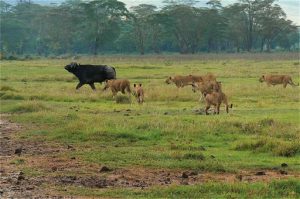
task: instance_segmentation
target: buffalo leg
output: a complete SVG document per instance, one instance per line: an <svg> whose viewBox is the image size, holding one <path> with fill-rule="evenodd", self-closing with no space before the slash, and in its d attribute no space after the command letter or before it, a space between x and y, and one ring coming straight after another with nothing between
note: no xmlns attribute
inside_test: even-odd
<svg viewBox="0 0 300 199"><path fill-rule="evenodd" d="M82 84L84 83L79 82L76 87L76 91L77 90L84 85Z"/></svg>
<svg viewBox="0 0 300 199"><path fill-rule="evenodd" d="M96 89L94 83L91 83L89 84L91 88L95 91Z"/></svg>

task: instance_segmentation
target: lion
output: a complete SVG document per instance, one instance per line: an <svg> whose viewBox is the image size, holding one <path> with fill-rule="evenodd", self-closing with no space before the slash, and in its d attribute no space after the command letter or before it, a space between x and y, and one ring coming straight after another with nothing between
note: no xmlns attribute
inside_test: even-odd
<svg viewBox="0 0 300 199"><path fill-rule="evenodd" d="M201 76L191 75L194 82L203 82L212 81L216 81L216 77L212 74L208 73L210 74L208 74Z"/></svg>
<svg viewBox="0 0 300 199"><path fill-rule="evenodd" d="M134 85L133 94L137 99L138 103L142 104L144 101L144 91L142 87L142 84L139 84L138 87L135 83Z"/></svg>
<svg viewBox="0 0 300 199"><path fill-rule="evenodd" d="M292 79L290 75L262 75L259 79L260 82L263 83L261 82L266 82L268 86L272 85L274 86L278 84L283 84L283 87L286 88L287 84L289 84L294 87L297 86L299 86L299 82L297 85L292 81Z"/></svg>
<svg viewBox="0 0 300 199"><path fill-rule="evenodd" d="M171 77L171 76L167 78L165 82L168 84L171 84L173 82L176 86L177 88L181 88L188 85L192 85L191 84L193 80L192 76L191 75L185 76L178 75L176 76Z"/></svg>
<svg viewBox="0 0 300 199"><path fill-rule="evenodd" d="M193 81L192 86L192 91L195 92L198 90L199 91L203 94L206 93L211 93L213 91L221 91L222 89L222 85L220 81L219 82L217 81L213 81L197 82Z"/></svg>
<svg viewBox="0 0 300 199"><path fill-rule="evenodd" d="M201 82L212 81L216 81L216 77L215 76L211 74L206 74L208 75L201 76L191 75L183 76L179 75L175 76L171 77L173 76L168 77L165 82L168 84L172 83L172 82L178 87L176 88L181 88L185 86L192 85L193 82Z"/></svg>
<svg viewBox="0 0 300 199"><path fill-rule="evenodd" d="M204 96L204 93L210 93L214 91L219 92L223 91L222 90L222 86L221 82L213 81L206 81L204 82L193 82L192 85L192 91L194 92L198 91L197 90L201 92L201 96L199 100L199 101L203 101L202 100Z"/></svg>
<svg viewBox="0 0 300 199"><path fill-rule="evenodd" d="M106 82L104 89L103 87L103 90L108 90L106 89L110 88L113 94L113 97L115 97L115 96L119 91L123 93L124 95L126 91L130 94L131 93L130 84L129 80L125 79L110 79L112 80L108 80L104 81Z"/></svg>
<svg viewBox="0 0 300 199"><path fill-rule="evenodd" d="M206 115L208 115L208 111L212 104L214 107L214 112L215 114L219 114L220 110L220 106L222 102L225 104L226 108L226 112L229 113L229 108L232 108L233 106L231 103L229 107L227 97L222 91L214 91L210 93L208 93L204 92L205 99L206 105L205 111Z"/></svg>

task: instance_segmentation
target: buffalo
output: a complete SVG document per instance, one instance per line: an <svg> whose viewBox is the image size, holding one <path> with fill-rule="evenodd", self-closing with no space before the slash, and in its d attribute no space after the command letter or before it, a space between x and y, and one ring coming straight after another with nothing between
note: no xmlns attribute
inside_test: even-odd
<svg viewBox="0 0 300 199"><path fill-rule="evenodd" d="M96 89L94 83L97 82L101 83L105 81L106 80L112 79L116 79L116 73L115 68L110 66L104 65L82 65L75 62L73 62L68 65L65 66L65 69L69 72L73 74L78 78L79 82L76 87L76 89L78 89L85 84L89 84L92 89L94 90Z"/></svg>

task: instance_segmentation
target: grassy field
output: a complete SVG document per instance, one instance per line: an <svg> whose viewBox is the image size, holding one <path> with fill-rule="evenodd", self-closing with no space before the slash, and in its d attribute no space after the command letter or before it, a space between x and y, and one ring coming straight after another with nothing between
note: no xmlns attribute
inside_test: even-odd
<svg viewBox="0 0 300 199"><path fill-rule="evenodd" d="M76 149L58 152L56 156L63 159L74 157L81 165L78 170L64 170L50 173L46 165L32 164L29 160L42 157L38 155L26 155L13 159L27 176L54 177L64 175L84 176L93 174L86 165L105 165L114 170L123 169L140 169L176 171L196 171L200 173L211 173L215 175L238 174L242 172L270 171L280 167L281 163L288 163L286 171L300 177L300 88L288 86L285 90L280 86L270 87L257 81L262 74L288 74L292 76L295 83L300 82L299 74L300 70L299 58L297 54L263 54L221 55L175 56L104 56L79 58L78 63L105 64L114 66L117 71L117 77L129 79L133 83L142 83L145 91L145 104L139 105L132 95L132 103L119 104L114 101L110 91L102 92L103 85L96 84L97 91L93 92L87 84L78 91L74 90L78 80L62 68L71 60L46 59L25 61L1 61L1 113L9 113L9 118L23 126L15 139L44 142L51 146L63 146L70 145ZM138 188L114 187L103 189L93 187L72 185L68 186L57 183L45 183L43 187L48 187L63 195L98 197L160 198L171 197L197 198L201 197L222 198L247 198L251 197L274 198L284 197L291 198L300 197L300 183L297 177L249 182L245 181L222 181L215 180L189 185L173 184L166 186L160 186L156 184L145 189ZM200 93L193 93L191 87L178 89L173 85L164 84L165 79L172 75L205 74L213 72L222 83L222 87L233 106L228 115L222 105L220 115L200 115L195 110L204 109L204 103L198 101Z"/></svg>

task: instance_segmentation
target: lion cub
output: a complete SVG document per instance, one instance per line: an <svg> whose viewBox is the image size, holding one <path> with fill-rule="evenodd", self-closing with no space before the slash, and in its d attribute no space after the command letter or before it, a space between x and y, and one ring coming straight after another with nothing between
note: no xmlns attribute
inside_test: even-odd
<svg viewBox="0 0 300 199"><path fill-rule="evenodd" d="M287 75L262 75L259 80L262 84L262 82L266 82L268 86L273 85L273 86L279 84L283 84L283 87L286 88L287 84L289 84L293 86L300 86L299 85L299 83L296 85L292 80L291 76Z"/></svg>
<svg viewBox="0 0 300 199"><path fill-rule="evenodd" d="M133 94L137 99L138 103L142 104L144 101L144 91L142 87L142 84L139 84L138 87L135 83L134 85L134 89Z"/></svg>
<svg viewBox="0 0 300 199"><path fill-rule="evenodd" d="M106 89L110 88L113 94L113 97L115 97L115 96L119 91L123 93L124 95L126 91L130 94L131 93L130 84L129 80L125 79L110 79L112 80L108 80L104 81L106 82L104 89L103 87L103 90L108 90Z"/></svg>
<svg viewBox="0 0 300 199"><path fill-rule="evenodd" d="M211 105L213 105L215 107L214 112L215 114L219 114L220 110L220 106L222 102L226 105L226 111L228 114L229 110L229 106L231 109L233 105L231 103L230 107L228 104L227 97L222 91L214 91L210 93L204 93L206 105L205 111L206 115L208 115L208 111Z"/></svg>

